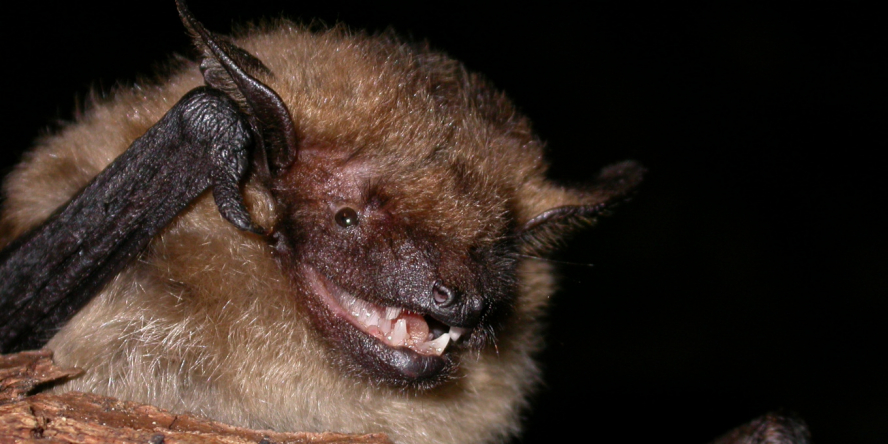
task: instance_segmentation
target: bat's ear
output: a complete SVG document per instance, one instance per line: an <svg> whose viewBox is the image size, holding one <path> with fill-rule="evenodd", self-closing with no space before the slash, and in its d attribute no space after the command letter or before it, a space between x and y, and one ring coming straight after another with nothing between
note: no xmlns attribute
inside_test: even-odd
<svg viewBox="0 0 888 444"><path fill-rule="evenodd" d="M534 254L545 254L554 248L568 234L577 228L594 223L599 215L603 215L615 205L627 199L642 180L645 169L635 161L626 161L604 168L591 186L581 189L564 188L546 182L532 187L527 193L534 196L526 200L531 203L527 212L535 215L518 227L518 235L523 252Z"/></svg>
<svg viewBox="0 0 888 444"><path fill-rule="evenodd" d="M277 93L256 78L274 78L273 74L259 59L222 37L214 35L196 20L182 0L176 0L178 10L183 22L203 56L201 70L207 85L222 91L235 100L249 117L254 133L260 138L257 153L262 161L257 162L262 174L275 175L290 166L295 158L297 146L297 135L293 121L283 101Z"/></svg>

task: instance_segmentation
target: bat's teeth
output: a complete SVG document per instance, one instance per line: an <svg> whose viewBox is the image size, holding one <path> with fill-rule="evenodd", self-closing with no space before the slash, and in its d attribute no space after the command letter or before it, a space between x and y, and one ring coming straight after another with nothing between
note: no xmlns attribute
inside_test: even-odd
<svg viewBox="0 0 888 444"><path fill-rule="evenodd" d="M429 344L433 347L433 349L436 354L441 355L444 351L452 338L448 335L442 335L436 339Z"/></svg>
<svg viewBox="0 0 888 444"><path fill-rule="evenodd" d="M380 329L383 333L383 334L388 335L392 330L392 323L390 320L384 319L380 319L377 324Z"/></svg>
<svg viewBox="0 0 888 444"><path fill-rule="evenodd" d="M401 308L391 307L386 307L385 310L385 319L392 320L396 319L400 314L401 314L402 310Z"/></svg>
<svg viewBox="0 0 888 444"><path fill-rule="evenodd" d="M447 332L443 330L448 327L438 322L433 332L428 323L428 319L421 314L397 307L386 307L355 297L322 276L318 276L322 291L318 294L327 296L331 309L345 317L363 332L381 341L390 347L406 347L417 353L429 356L441 356L451 341L456 341L469 330L451 326Z"/></svg>
<svg viewBox="0 0 888 444"><path fill-rule="evenodd" d="M388 338L393 346L400 346L405 345L408 337L406 321L402 319L397 320L393 330Z"/></svg>
<svg viewBox="0 0 888 444"><path fill-rule="evenodd" d="M375 309L370 314L367 324L371 326L380 324L379 323L380 317L380 311Z"/></svg>
<svg viewBox="0 0 888 444"><path fill-rule="evenodd" d="M349 308L352 315L357 319L361 319L361 317L367 310L366 304L364 301L354 298L349 304Z"/></svg>
<svg viewBox="0 0 888 444"><path fill-rule="evenodd" d="M441 355L444 351L449 343L451 338L450 335L445 334L440 336L434 340L425 342L421 344L420 348L427 352L437 355Z"/></svg>
<svg viewBox="0 0 888 444"><path fill-rule="evenodd" d="M450 339L455 342L464 334L469 330L465 328L455 327L451 326L449 330L448 334L441 336L449 336Z"/></svg>

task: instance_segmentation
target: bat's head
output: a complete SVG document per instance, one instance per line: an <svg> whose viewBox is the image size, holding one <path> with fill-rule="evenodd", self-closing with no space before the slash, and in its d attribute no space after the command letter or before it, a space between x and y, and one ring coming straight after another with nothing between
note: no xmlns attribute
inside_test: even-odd
<svg viewBox="0 0 888 444"><path fill-rule="evenodd" d="M320 35L291 30L293 46L282 52L297 55L302 66L290 66L277 55L264 55L262 47L243 49L208 32L180 5L180 12L205 56L202 67L207 83L231 95L249 117L260 145L255 168L273 199L276 212L270 238L317 331L335 351L342 368L375 382L421 388L435 387L456 373L462 356L492 344L503 322L511 314L520 288L517 267L523 255L543 253L576 224L593 220L605 206L625 196L639 182L642 169L630 161L605 170L597 184L582 191L560 187L546 181L541 144L510 102L486 82L443 55L387 37L356 36L337 29Z"/></svg>
<svg viewBox="0 0 888 444"><path fill-rule="evenodd" d="M378 152L379 146L333 148L325 143L316 148L305 140L293 167L276 179L273 191L282 216L275 228L276 245L295 282L302 287L316 326L349 358L342 360L349 368L395 384L433 385L452 373L458 355L469 348L478 349L486 343L497 320L509 306L515 290L515 244L506 238L511 232L508 201L494 185L474 176L487 174L445 158L456 147L425 146L421 157L393 158Z"/></svg>

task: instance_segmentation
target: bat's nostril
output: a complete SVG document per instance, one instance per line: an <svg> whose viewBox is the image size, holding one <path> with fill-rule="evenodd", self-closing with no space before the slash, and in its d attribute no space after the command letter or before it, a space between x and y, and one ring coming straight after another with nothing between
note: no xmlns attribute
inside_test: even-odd
<svg viewBox="0 0 888 444"><path fill-rule="evenodd" d="M436 282L433 287L433 299L435 303L439 306L445 307L450 305L456 300L457 292L445 286L440 282Z"/></svg>

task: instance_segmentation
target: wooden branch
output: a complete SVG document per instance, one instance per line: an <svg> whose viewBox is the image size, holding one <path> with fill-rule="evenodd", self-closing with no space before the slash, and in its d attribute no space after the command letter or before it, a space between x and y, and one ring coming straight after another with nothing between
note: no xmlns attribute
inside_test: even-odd
<svg viewBox="0 0 888 444"><path fill-rule="evenodd" d="M385 434L353 435L333 433L280 433L268 430L253 430L231 426L189 414L175 414L152 406L98 395L73 392L57 395L43 393L27 396L38 385L77 375L82 372L76 369L61 369L52 363L50 350L42 350L9 355L0 355L0 442L55 444L70 443L97 444L274 444L391 444Z"/></svg>
<svg viewBox="0 0 888 444"><path fill-rule="evenodd" d="M267 430L253 430L231 426L189 414L175 414L152 406L98 395L73 392L57 395L39 393L32 396L27 395L39 385L82 374L78 369L63 369L53 365L51 350L42 350L0 356L0 444L15 443L65 444L70 443L93 444L365 444L392 444L385 434L353 435L333 433L280 433ZM710 444L808 444L810 437L807 426L796 418L770 412L729 432Z"/></svg>
<svg viewBox="0 0 888 444"><path fill-rule="evenodd" d="M52 361L52 352L48 350L40 350L38 351L31 351L10 355L0 355L0 403L21 399L37 385L80 374L81 370L73 369L62 369L54 365Z"/></svg>

